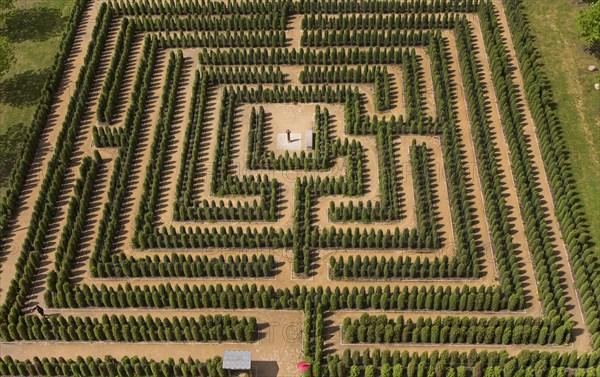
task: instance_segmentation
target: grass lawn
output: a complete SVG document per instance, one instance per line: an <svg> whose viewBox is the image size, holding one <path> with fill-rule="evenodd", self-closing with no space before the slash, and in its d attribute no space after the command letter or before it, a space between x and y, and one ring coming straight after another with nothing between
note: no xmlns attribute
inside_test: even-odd
<svg viewBox="0 0 600 377"><path fill-rule="evenodd" d="M586 68L591 64L599 66L598 60L584 50L575 25L575 20L581 8L568 0L525 0L524 4L530 19L530 24L536 38L536 43L542 54L542 59L554 90L557 106L557 112L564 130L564 134L570 153L570 159L585 208L592 227L596 250L600 250L598 244L600 240L600 92L593 89L594 79L599 73L589 73Z"/></svg>
<svg viewBox="0 0 600 377"><path fill-rule="evenodd" d="M29 124L35 110L35 106L46 78L51 69L64 27L72 9L73 0L16 0L14 9L4 13L6 20L5 24L0 33L10 39L13 45L16 59L9 71L0 81L0 193L5 186L14 162L18 156L25 129Z"/></svg>

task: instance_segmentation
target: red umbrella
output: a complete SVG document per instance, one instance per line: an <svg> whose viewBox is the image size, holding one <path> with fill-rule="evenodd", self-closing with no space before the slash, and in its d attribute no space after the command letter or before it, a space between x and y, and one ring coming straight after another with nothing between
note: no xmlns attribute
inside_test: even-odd
<svg viewBox="0 0 600 377"><path fill-rule="evenodd" d="M304 372L308 371L310 367L310 363L309 363L305 361L301 361L297 363L297 368L300 372Z"/></svg>

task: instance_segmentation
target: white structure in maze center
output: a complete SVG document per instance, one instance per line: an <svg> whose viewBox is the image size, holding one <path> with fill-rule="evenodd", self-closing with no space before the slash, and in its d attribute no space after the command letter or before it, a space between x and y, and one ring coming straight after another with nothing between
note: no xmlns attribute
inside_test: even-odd
<svg viewBox="0 0 600 377"><path fill-rule="evenodd" d="M304 134L304 140L302 137L302 133L298 132L293 132L288 128L285 133L279 133L277 136L277 149L281 151L299 151L303 149L312 150L314 149L314 134L313 130L306 130Z"/></svg>

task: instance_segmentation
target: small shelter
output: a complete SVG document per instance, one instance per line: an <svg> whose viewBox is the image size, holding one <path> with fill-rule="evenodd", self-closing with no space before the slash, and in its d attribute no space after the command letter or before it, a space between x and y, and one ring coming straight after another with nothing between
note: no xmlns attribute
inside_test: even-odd
<svg viewBox="0 0 600 377"><path fill-rule="evenodd" d="M239 372L245 372L249 376L251 376L251 359L252 351L240 351L226 350L223 355L222 364L222 369L228 371L230 376L232 371Z"/></svg>
<svg viewBox="0 0 600 377"><path fill-rule="evenodd" d="M312 130L307 130L305 134L306 138L306 148L309 149L314 149L314 134Z"/></svg>

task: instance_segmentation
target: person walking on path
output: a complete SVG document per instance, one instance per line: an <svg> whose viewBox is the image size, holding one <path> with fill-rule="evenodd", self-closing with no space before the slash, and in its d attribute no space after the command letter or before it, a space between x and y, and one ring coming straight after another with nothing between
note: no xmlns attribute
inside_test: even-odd
<svg viewBox="0 0 600 377"><path fill-rule="evenodd" d="M33 310L33 311L37 311L42 317L45 317L44 309L38 305L36 305Z"/></svg>

